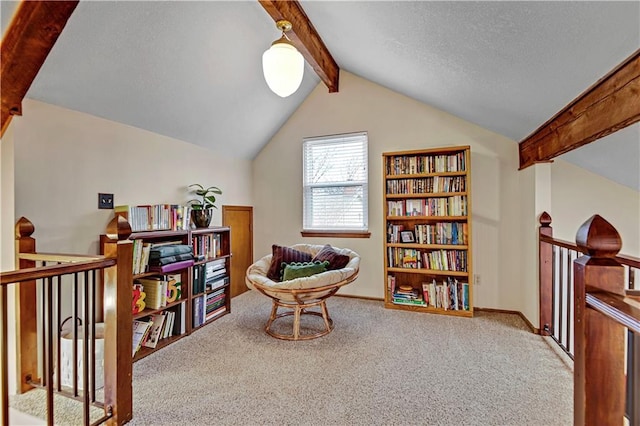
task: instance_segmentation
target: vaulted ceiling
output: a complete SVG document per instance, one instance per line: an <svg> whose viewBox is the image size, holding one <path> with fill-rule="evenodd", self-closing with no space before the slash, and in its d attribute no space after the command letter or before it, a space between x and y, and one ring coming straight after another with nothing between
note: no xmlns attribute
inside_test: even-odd
<svg viewBox="0 0 640 426"><path fill-rule="evenodd" d="M522 139L640 47L640 2L438 2L370 1L338 2L301 0L303 6L340 68L518 141ZM253 158L320 81L308 65L301 88L289 98L280 98L268 90L262 75L261 54L279 34L270 16L257 1L165 2L80 2L28 92L27 97L142 128L216 150L225 155ZM637 124L593 144L564 155L566 159L593 170L608 177L640 191L640 128ZM1 0L2 25L4 32L16 2Z"/></svg>

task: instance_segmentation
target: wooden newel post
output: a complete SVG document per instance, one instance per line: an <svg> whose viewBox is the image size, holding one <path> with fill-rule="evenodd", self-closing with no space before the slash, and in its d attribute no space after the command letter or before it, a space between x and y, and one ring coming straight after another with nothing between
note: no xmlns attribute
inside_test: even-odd
<svg viewBox="0 0 640 426"><path fill-rule="evenodd" d="M20 394L33 388L28 383L28 378L38 379L38 354L37 317L36 280L21 283L15 286L16 297L17 301L16 308L17 336L16 334L18 360L17 365L19 370L17 375L19 379L17 390ZM26 217L22 217L16 222L15 229L16 269L23 269L35 267L37 262L30 260L24 260L19 257L19 253L36 253L36 240L30 236L36 231L34 226Z"/></svg>
<svg viewBox="0 0 640 426"><path fill-rule="evenodd" d="M624 295L624 269L614 258L621 249L621 239L616 229L599 215L594 215L581 226L576 235L576 242L579 248L587 254L577 259L574 264L575 329L574 382L574 425L619 425L623 422L625 398L624 353L625 328L602 314L586 306L586 293L593 293L603 291Z"/></svg>
<svg viewBox="0 0 640 426"><path fill-rule="evenodd" d="M551 226L552 218L547 212L543 212L539 219L539 281L539 333L544 336L551 335L553 292L553 246L549 243L542 241L540 237L543 236L553 237L553 230Z"/></svg>
<svg viewBox="0 0 640 426"><path fill-rule="evenodd" d="M118 216L111 221L107 228L107 237L113 241L106 244L104 253L106 257L116 258L117 262L116 266L106 269L104 283L105 347L104 361L105 379L105 406L110 407L113 417L106 423L121 425L132 419L132 283L133 242L127 239L131 234L131 227L126 220Z"/></svg>

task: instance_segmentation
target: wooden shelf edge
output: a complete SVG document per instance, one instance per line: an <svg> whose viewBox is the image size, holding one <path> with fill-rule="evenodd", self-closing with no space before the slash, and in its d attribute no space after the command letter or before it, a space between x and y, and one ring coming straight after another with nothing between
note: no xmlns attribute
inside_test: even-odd
<svg viewBox="0 0 640 426"><path fill-rule="evenodd" d="M389 272L409 273L426 275L449 276L455 276L468 277L470 273L461 271L453 271L433 270L427 269L407 268L403 268L389 267L386 269L388 273Z"/></svg>
<svg viewBox="0 0 640 426"><path fill-rule="evenodd" d="M453 176L465 176L469 173L466 169L465 171L449 172L436 172L424 173L402 174L389 174L385 175L385 179L388 180L406 179L417 178L431 177L440 176L446 177Z"/></svg>
<svg viewBox="0 0 640 426"><path fill-rule="evenodd" d="M157 346L154 348L144 347L140 348L133 358L133 363L163 348L188 335L186 332L182 334L177 336L172 336L159 340Z"/></svg>
<svg viewBox="0 0 640 426"><path fill-rule="evenodd" d="M214 322L220 318L228 314L230 314L230 309L226 309L226 310L213 317L208 320L207 320L200 325L192 328L192 332L200 329L207 325L208 325Z"/></svg>
<svg viewBox="0 0 640 426"><path fill-rule="evenodd" d="M133 315L133 319L138 319L155 314L159 313L178 305L182 303L187 301L187 298L182 298L173 302L169 302L166 306L159 308L146 308L142 311Z"/></svg>
<svg viewBox="0 0 640 426"><path fill-rule="evenodd" d="M449 192L427 193L413 193L391 194L386 194L386 199L396 199L419 198L441 198L455 196L466 196L469 194L465 191L466 192Z"/></svg>
<svg viewBox="0 0 640 426"><path fill-rule="evenodd" d="M401 221L416 220L432 222L445 221L470 221L469 216L387 216L386 219L388 221Z"/></svg>
<svg viewBox="0 0 640 426"><path fill-rule="evenodd" d="M398 304L391 302L386 302L385 300L384 307L388 309L405 310L409 310L418 312L433 313L445 315L457 316L464 317L473 317L473 308L470 308L470 310L447 310L440 308L436 308L417 305L403 304Z"/></svg>
<svg viewBox="0 0 640 426"><path fill-rule="evenodd" d="M133 231L129 238L130 239L152 239L174 237L183 237L189 234L190 230L149 230L147 231Z"/></svg>
<svg viewBox="0 0 640 426"><path fill-rule="evenodd" d="M386 247L408 248L425 249L443 249L464 250L468 250L468 245L463 245L449 244L451 245L443 244L430 244L408 243L386 243Z"/></svg>
<svg viewBox="0 0 640 426"><path fill-rule="evenodd" d="M194 263L194 267L196 265L206 264L206 263L222 259L230 258L233 255L229 254L223 254L225 255L215 256L217 257L208 258L203 260L197 261Z"/></svg>
<svg viewBox="0 0 640 426"><path fill-rule="evenodd" d="M222 286L217 287L214 289L208 289L202 292L198 292L198 293L193 295L192 298L193 300L193 298L209 294L225 288L230 287L230 280L229 282L225 284ZM224 277L228 277L231 278L228 275Z"/></svg>
<svg viewBox="0 0 640 426"><path fill-rule="evenodd" d="M225 232L230 230L230 228L226 226L210 226L212 227L204 228L199 228L191 229L190 232L197 235L213 233L220 232Z"/></svg>

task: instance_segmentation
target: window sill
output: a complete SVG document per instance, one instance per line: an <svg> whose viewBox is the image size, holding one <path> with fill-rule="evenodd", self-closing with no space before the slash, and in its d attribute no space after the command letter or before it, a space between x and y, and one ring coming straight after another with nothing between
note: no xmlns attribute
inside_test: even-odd
<svg viewBox="0 0 640 426"><path fill-rule="evenodd" d="M345 238L370 238L371 234L369 231L329 231L315 230L313 231L301 231L302 237L322 237Z"/></svg>

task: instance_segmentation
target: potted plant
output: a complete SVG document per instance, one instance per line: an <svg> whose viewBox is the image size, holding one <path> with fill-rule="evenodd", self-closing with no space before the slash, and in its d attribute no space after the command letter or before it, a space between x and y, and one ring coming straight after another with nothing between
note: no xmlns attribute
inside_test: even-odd
<svg viewBox="0 0 640 426"><path fill-rule="evenodd" d="M215 204L216 200L215 194L219 195L223 192L217 187L213 186L206 188L199 184L192 184L187 187L191 190L189 192L198 196L200 198L195 198L188 201L188 203L191 207L191 217L192 221L197 228L204 228L209 227L213 214L213 208L218 208Z"/></svg>

